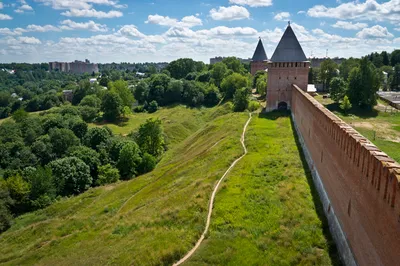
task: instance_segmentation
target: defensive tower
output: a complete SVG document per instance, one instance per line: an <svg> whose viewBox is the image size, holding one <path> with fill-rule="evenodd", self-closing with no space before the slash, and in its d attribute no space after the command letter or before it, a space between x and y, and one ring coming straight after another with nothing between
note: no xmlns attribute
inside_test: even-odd
<svg viewBox="0 0 400 266"><path fill-rule="evenodd" d="M268 63L268 78L267 101L267 111L290 108L292 93L292 84L296 84L301 89L306 92L307 88L310 63L307 59L299 42L289 22L289 24L284 33L271 59Z"/></svg>
<svg viewBox="0 0 400 266"><path fill-rule="evenodd" d="M267 61L268 59L262 43L261 38L259 38L259 41L253 56L250 64L251 70L251 74L254 75L255 75L257 71L262 70L264 71L267 67Z"/></svg>

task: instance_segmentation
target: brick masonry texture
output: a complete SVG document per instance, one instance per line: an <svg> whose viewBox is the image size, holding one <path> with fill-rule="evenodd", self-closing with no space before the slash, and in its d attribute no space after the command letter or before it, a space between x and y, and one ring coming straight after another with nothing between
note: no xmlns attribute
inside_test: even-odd
<svg viewBox="0 0 400 266"><path fill-rule="evenodd" d="M292 115L321 179L333 209L344 233L358 265L400 265L400 165L351 127L324 107L312 97L297 86L292 84L291 93L291 105Z"/></svg>

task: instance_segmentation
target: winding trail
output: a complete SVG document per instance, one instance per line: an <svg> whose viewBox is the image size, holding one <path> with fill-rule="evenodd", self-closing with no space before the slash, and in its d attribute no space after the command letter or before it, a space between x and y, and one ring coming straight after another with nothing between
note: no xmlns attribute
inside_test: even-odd
<svg viewBox="0 0 400 266"><path fill-rule="evenodd" d="M252 118L252 114L250 112L249 114L249 118L244 126L242 134L240 140L241 143L244 151L243 155L234 161L219 180L214 189L212 193L209 205L208 214L206 224L206 226L201 236L193 248L181 259L177 262L173 264L175 266L180 265L190 258L194 253L200 246L205 237L205 236L208 231L210 224L212 212L214 204L215 197L220 185L225 178L233 167L247 154L247 149L244 142L245 140L245 134L248 126Z"/></svg>

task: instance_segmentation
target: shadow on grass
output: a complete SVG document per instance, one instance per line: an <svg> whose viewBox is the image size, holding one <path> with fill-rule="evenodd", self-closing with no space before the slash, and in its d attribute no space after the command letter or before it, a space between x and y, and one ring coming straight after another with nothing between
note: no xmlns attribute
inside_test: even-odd
<svg viewBox="0 0 400 266"><path fill-rule="evenodd" d="M379 111L373 108L369 108L353 107L348 111L347 115L354 115L361 118L371 118L376 117L379 115ZM341 115L345 115L340 107L338 103L333 103L325 105L324 105L327 109L333 112L337 112L341 114Z"/></svg>
<svg viewBox="0 0 400 266"><path fill-rule="evenodd" d="M269 112L265 112L259 113L259 115L258 117L260 118L272 120L277 120L278 118L285 117L289 117L291 113L290 112L289 110L276 110Z"/></svg>
<svg viewBox="0 0 400 266"><path fill-rule="evenodd" d="M318 193L314 185L311 172L308 165L301 145L296 131L292 117L290 117L291 124L295 141L298 148L299 154L301 159L302 165L305 170L307 181L310 187L311 192L315 208L318 216L322 224L323 228L323 233L328 242L328 249L330 257L332 261L332 265L339 266L345 265L341 261L339 252L338 251L329 229L329 224L324 212L323 206Z"/></svg>

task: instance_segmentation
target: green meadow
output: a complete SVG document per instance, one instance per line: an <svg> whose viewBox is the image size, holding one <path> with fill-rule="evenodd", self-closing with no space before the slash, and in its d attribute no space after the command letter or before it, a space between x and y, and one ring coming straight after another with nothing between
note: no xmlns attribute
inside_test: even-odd
<svg viewBox="0 0 400 266"><path fill-rule="evenodd" d="M182 106L162 109L154 114L133 114L126 122L116 125L108 125L116 134L127 135L149 117L161 118L170 147L154 171L129 181L91 189L79 196L63 199L45 209L19 216L12 227L0 236L0 264L12 265L170 265L181 258L192 248L204 229L209 199L214 186L232 162L243 153L239 139L248 116L248 113L231 113L229 104L213 108L189 109ZM318 198L311 184L311 178L298 147L288 114L274 113L267 115L254 115L246 136L246 142L249 152L233 169L217 194L209 234L187 265L328 265L337 264L337 254L330 238Z"/></svg>

